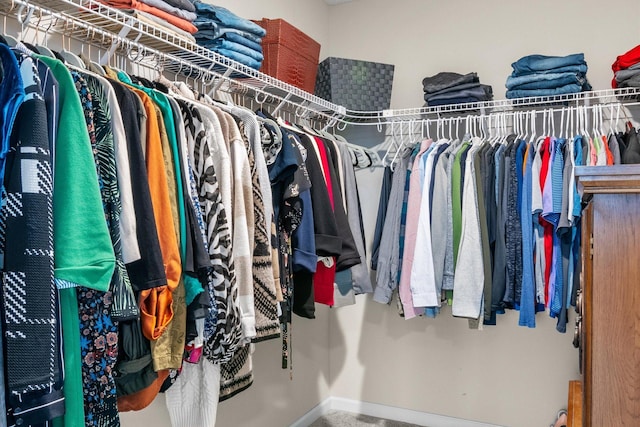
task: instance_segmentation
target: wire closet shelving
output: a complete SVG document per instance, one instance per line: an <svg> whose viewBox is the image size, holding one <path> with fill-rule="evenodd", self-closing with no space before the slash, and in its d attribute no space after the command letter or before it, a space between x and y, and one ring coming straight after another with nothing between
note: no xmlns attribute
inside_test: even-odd
<svg viewBox="0 0 640 427"><path fill-rule="evenodd" d="M98 47L104 52L100 59L100 63L106 64L114 54L119 54L148 67L170 71L188 78L197 79L212 91L220 89L252 96L278 104L278 109L286 104L301 116L317 118L333 125L379 125L401 121L429 120L456 115L481 115L498 112L551 108L562 106L581 106L605 103L637 102L640 97L640 88L611 89L556 96L500 100L440 106L370 111L354 111L328 101L197 45L193 40L149 22L133 14L106 5L97 0L1 0L0 12L7 16L14 16L23 27L34 27L39 31L55 33Z"/></svg>

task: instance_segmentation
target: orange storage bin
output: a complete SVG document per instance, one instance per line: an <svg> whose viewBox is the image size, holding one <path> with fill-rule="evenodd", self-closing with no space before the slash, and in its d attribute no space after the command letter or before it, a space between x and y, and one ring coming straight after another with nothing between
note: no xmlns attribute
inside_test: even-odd
<svg viewBox="0 0 640 427"><path fill-rule="evenodd" d="M266 35L262 41L264 59L260 71L266 74L311 93L314 92L315 83L318 66L321 45L310 37L283 19L263 19L255 22L266 30Z"/></svg>

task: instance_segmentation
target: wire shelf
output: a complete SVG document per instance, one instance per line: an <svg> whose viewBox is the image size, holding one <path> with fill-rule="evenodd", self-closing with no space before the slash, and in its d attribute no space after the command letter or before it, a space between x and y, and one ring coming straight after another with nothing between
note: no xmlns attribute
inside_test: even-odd
<svg viewBox="0 0 640 427"><path fill-rule="evenodd" d="M189 37L145 20L134 11L125 11L108 6L97 0L1 0L0 9L5 15L14 14L23 25L29 24L47 32L51 31L95 45L105 49L105 59L117 52L151 67L162 68L187 77L205 81L220 87L224 82L227 89L293 107L302 116L312 116L343 125L378 125L391 122L432 119L463 115L480 115L494 112L515 111L526 109L541 109L564 106L590 105L596 103L622 103L637 102L640 98L640 88L611 89L548 97L538 97L425 107L374 111L354 111L330 102L199 46ZM40 22L46 16L50 22Z"/></svg>

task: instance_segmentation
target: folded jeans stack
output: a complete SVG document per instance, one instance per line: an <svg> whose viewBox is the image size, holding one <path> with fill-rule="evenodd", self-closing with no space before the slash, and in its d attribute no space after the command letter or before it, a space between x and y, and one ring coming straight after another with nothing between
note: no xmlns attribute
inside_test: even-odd
<svg viewBox="0 0 640 427"><path fill-rule="evenodd" d="M195 36L197 44L254 69L259 69L263 60L263 55L261 42L266 33L263 28L251 21L239 17L223 7L216 6L198 1L193 2L196 9L197 17L194 23L198 30Z"/></svg>
<svg viewBox="0 0 640 427"><path fill-rule="evenodd" d="M488 85L481 84L476 73L461 74L452 72L441 72L433 76L424 78L422 82L424 93L424 99L428 106L437 106L464 103L470 103L488 101L493 98L492 87Z"/></svg>
<svg viewBox="0 0 640 427"><path fill-rule="evenodd" d="M636 87L640 87L640 44L622 55L618 56L616 60L612 65L612 69L614 73L614 77L612 81L612 88Z"/></svg>
<svg viewBox="0 0 640 427"><path fill-rule="evenodd" d="M506 84L507 89L506 97L510 99L539 96L553 96L574 93L591 90L591 87L586 78L587 64L582 53L561 57L538 55L529 55L522 58L512 64L513 72L508 78Z"/></svg>

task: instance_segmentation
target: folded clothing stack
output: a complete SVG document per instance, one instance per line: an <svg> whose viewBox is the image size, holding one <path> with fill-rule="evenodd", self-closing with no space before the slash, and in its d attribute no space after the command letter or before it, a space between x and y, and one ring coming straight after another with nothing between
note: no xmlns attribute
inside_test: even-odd
<svg viewBox="0 0 640 427"><path fill-rule="evenodd" d="M640 87L640 44L622 55L618 56L616 60L612 65L612 69L614 73L614 77L612 81L612 88L636 87Z"/></svg>
<svg viewBox="0 0 640 427"><path fill-rule="evenodd" d="M586 79L587 67L583 52L562 57L539 55L530 55L522 58L512 64L513 72L508 78L506 84L507 89L506 96L509 99L538 96L553 96L574 93L591 90L591 86Z"/></svg>
<svg viewBox="0 0 640 427"><path fill-rule="evenodd" d="M192 2L196 8L197 18L194 23L198 30L195 36L197 44L254 69L259 69L264 58L261 43L262 39L266 34L266 30L253 22L239 17L223 7L216 6L196 0Z"/></svg>
<svg viewBox="0 0 640 427"><path fill-rule="evenodd" d="M188 0L98 0L107 5L119 9L132 10L146 13L160 19L156 24L167 28L171 30L175 28L179 29L190 34L196 33L197 29L192 22L196 20L195 6ZM180 31L175 32L180 34Z"/></svg>
<svg viewBox="0 0 640 427"><path fill-rule="evenodd" d="M492 100L493 96L491 85L484 85L479 82L479 78L475 72L469 73L464 75L452 72L441 72L433 76L424 78L422 82L424 91L424 99L428 106L435 106L464 103L472 103Z"/></svg>

